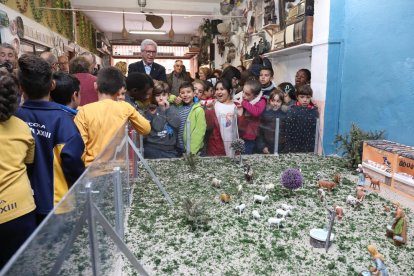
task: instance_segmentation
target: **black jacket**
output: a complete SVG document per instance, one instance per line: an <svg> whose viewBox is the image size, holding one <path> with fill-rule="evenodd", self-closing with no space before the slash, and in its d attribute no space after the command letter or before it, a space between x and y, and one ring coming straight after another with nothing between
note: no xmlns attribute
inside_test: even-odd
<svg viewBox="0 0 414 276"><path fill-rule="evenodd" d="M162 81L166 82L166 68L159 64L154 62L152 65L150 75L153 79ZM146 73L145 70L143 60L136 62L129 65L128 70L128 74L132 72L135 72Z"/></svg>

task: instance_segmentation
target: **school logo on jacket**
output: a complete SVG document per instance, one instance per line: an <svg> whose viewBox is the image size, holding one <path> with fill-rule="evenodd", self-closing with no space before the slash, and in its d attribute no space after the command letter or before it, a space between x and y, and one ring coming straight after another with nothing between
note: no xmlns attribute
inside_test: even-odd
<svg viewBox="0 0 414 276"><path fill-rule="evenodd" d="M45 125L34 122L27 122L27 123L33 134L40 136L42 136L50 139L51 137L51 133L45 130L46 128L46 126Z"/></svg>
<svg viewBox="0 0 414 276"><path fill-rule="evenodd" d="M0 214L5 213L12 210L17 208L17 202L13 202L13 203L8 204L4 206L0 207ZM8 203L5 200L1 200L0 198L0 204Z"/></svg>

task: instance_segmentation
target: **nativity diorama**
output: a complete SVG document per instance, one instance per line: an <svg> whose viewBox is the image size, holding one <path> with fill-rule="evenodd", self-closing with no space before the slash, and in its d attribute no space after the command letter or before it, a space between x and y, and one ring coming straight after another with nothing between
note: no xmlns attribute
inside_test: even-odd
<svg viewBox="0 0 414 276"><path fill-rule="evenodd" d="M344 158L319 156L311 154L243 155L243 144L236 140L231 147L237 152L234 157L203 158L195 156L191 164L183 159L147 161L175 204L169 205L146 171L142 169L133 194L134 199L128 217L126 243L150 275L414 275L413 218L413 212L398 201L382 195L385 191L402 190L401 178L388 180L387 175L403 174L412 180L412 172L405 170L399 171L394 162L401 164L411 164L408 157L392 157L381 141L366 142L360 164L351 170ZM126 261L122 270L127 275L137 275ZM376 155L387 153L386 159ZM382 160L380 166L374 166L372 162L378 163ZM409 197L409 188L404 188Z"/></svg>

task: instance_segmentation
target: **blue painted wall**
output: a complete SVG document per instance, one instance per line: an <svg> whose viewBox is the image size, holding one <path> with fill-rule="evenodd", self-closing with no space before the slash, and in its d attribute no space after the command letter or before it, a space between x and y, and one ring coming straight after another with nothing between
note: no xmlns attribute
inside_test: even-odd
<svg viewBox="0 0 414 276"><path fill-rule="evenodd" d="M335 152L333 141L337 133L349 132L352 121L364 130L386 130L386 139L414 146L414 1L403 0L387 1L336 0L331 2L327 87L324 135L324 149L327 154Z"/></svg>

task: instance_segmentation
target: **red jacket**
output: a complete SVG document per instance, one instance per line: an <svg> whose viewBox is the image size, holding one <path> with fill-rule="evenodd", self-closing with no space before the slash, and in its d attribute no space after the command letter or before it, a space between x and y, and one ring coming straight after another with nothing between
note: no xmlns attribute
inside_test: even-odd
<svg viewBox="0 0 414 276"><path fill-rule="evenodd" d="M220 126L217 118L214 109L206 109L205 112L206 122L207 126L207 130L211 130L212 132L209 137L208 142L207 156L225 156L226 154L223 142L220 131Z"/></svg>
<svg viewBox="0 0 414 276"><path fill-rule="evenodd" d="M260 126L260 116L264 111L266 107L266 100L263 96L254 106L249 102L245 100L242 101L242 105L244 109L243 115L238 117L238 122L239 134L242 139L249 140L255 140L257 135L259 124Z"/></svg>
<svg viewBox="0 0 414 276"><path fill-rule="evenodd" d="M94 84L96 81L97 77L89 73L78 73L74 74L78 79L80 82L80 95L81 97L80 102L80 106L86 105L86 104L98 101L98 94L96 90L94 88Z"/></svg>

